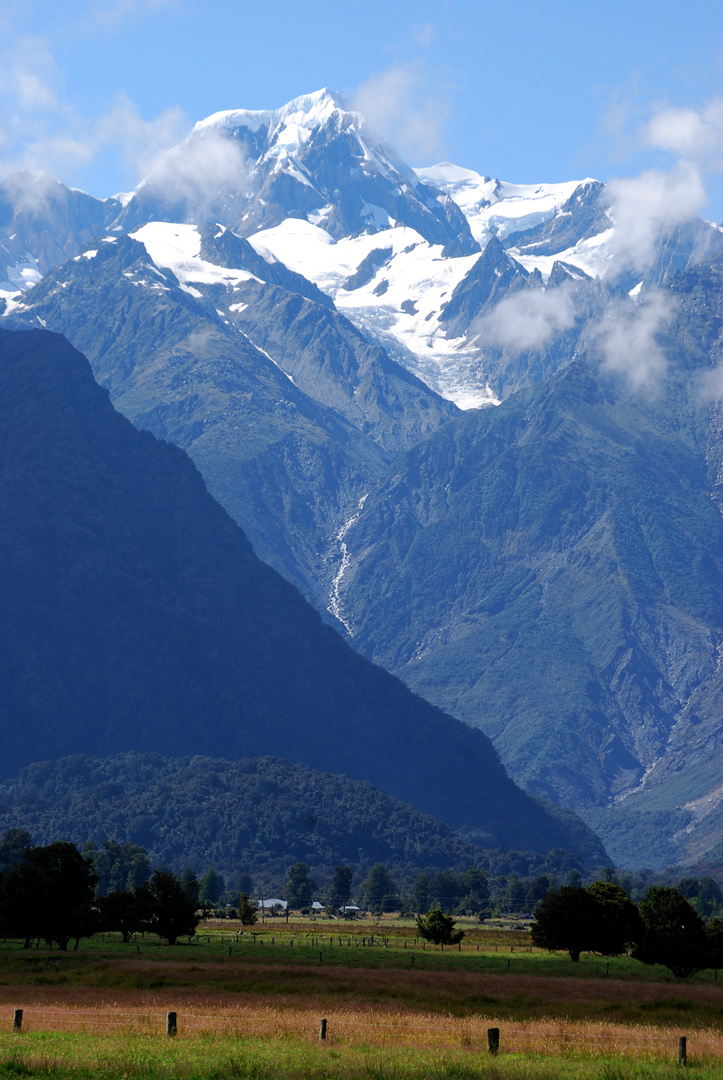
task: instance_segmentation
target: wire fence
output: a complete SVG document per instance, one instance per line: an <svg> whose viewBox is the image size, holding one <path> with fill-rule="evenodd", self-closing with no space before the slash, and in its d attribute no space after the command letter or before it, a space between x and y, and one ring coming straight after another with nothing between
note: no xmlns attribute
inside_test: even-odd
<svg viewBox="0 0 723 1080"><path fill-rule="evenodd" d="M309 1012L296 1011L292 1016L273 1010L263 1013L240 1010L228 1012L172 1012L143 1008L135 1010L66 1008L36 1005L16 1009L7 1022L18 1034L59 1031L99 1034L124 1031L135 1035L189 1037L208 1035L260 1040L289 1039L350 1045L392 1045L485 1052L491 1049L491 1033L496 1032L494 1047L501 1053L573 1054L587 1056L616 1055L669 1060L691 1049L699 1062L723 1062L723 1032L713 1029L696 1030L683 1035L671 1028L649 1028L599 1023L575 1024L571 1022L535 1021L521 1025L479 1016L461 1019L445 1016L422 1022L384 1012L371 1016L346 1012L318 1019Z"/></svg>

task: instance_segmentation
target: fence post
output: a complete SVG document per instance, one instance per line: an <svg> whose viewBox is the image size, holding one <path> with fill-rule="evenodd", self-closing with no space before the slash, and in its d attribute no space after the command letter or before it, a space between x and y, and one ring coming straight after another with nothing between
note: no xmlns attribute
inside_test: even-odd
<svg viewBox="0 0 723 1080"><path fill-rule="evenodd" d="M678 1065L687 1065L687 1040L685 1036L679 1036L678 1043L678 1054L677 1061Z"/></svg>
<svg viewBox="0 0 723 1080"><path fill-rule="evenodd" d="M13 1031L20 1032L22 1029L23 1009L15 1009L14 1013L13 1024Z"/></svg>
<svg viewBox="0 0 723 1080"><path fill-rule="evenodd" d="M323 1041L326 1039L327 1023L327 1019L323 1017L320 1021L319 1034L319 1040Z"/></svg>
<svg viewBox="0 0 723 1080"><path fill-rule="evenodd" d="M166 1019L166 1030L167 1036L172 1037L176 1036L177 1032L177 1012L168 1012Z"/></svg>
<svg viewBox="0 0 723 1080"><path fill-rule="evenodd" d="M499 1028L491 1028L487 1030L488 1048L488 1054L497 1055L499 1048Z"/></svg>

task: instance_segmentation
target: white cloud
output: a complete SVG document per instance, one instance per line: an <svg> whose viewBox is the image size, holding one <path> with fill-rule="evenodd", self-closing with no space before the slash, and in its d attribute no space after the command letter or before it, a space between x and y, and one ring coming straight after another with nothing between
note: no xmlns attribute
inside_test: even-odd
<svg viewBox="0 0 723 1080"><path fill-rule="evenodd" d="M353 106L366 117L368 121L394 143L405 157L416 161L429 160L440 155L444 140L444 130L450 115L450 106L445 89L431 80L428 73L420 66L410 64L393 66L373 76L357 89L353 97Z"/></svg>
<svg viewBox="0 0 723 1080"><path fill-rule="evenodd" d="M413 28L412 32L412 36L418 46L424 48L428 48L437 41L438 35L434 27L431 23L426 23Z"/></svg>
<svg viewBox="0 0 723 1080"><path fill-rule="evenodd" d="M714 368L704 373L700 380L700 389L702 397L706 400L711 401L723 401L723 359Z"/></svg>
<svg viewBox="0 0 723 1080"><path fill-rule="evenodd" d="M607 197L611 200L610 215L616 227L613 243L614 260L612 267L613 273L629 269L642 272L653 256L657 241L665 230L695 219L707 202L705 187L699 169L691 163L680 161L668 172L654 168L632 178L610 180L607 186Z"/></svg>
<svg viewBox="0 0 723 1080"><path fill-rule="evenodd" d="M138 176L146 175L151 170L161 154L180 140L188 130L189 122L182 110L177 108L168 109L149 121L143 120L133 102L125 95L121 95L115 107L106 114L100 116L94 125L95 140L99 146L116 147L120 152L128 169Z"/></svg>
<svg viewBox="0 0 723 1080"><path fill-rule="evenodd" d="M0 1L0 15L4 32L0 45L0 178L22 169L47 172L65 179L82 174L82 170L108 155L120 157L130 184L135 184L158 153L183 137L191 125L179 109L170 109L149 120L144 120L131 100L122 94L110 109L95 114L81 113L69 100L62 75L55 60L52 37L25 33L24 28L33 13L31 4ZM69 12L65 28L68 35L98 33L104 20L109 29L132 17L139 18L156 10L176 7L176 0L88 0Z"/></svg>
<svg viewBox="0 0 723 1080"><path fill-rule="evenodd" d="M505 347L521 352L537 349L545 345L561 332L572 327L575 321L575 313L570 289L563 285L557 288L535 288L525 289L504 298L488 313L475 323L472 330L481 345Z"/></svg>
<svg viewBox="0 0 723 1080"><path fill-rule="evenodd" d="M246 194L250 180L245 153L239 144L224 132L213 128L207 128L159 155L153 165L144 184L145 189L152 192L157 190L165 201L184 203L187 220L202 221L212 215L213 208L220 197L228 197L229 191Z"/></svg>
<svg viewBox="0 0 723 1080"><path fill-rule="evenodd" d="M682 159L698 163L704 170L715 171L723 170L723 98L714 98L699 110L669 106L659 109L643 129L643 139L651 146L671 153Z"/></svg>
<svg viewBox="0 0 723 1080"><path fill-rule="evenodd" d="M671 320L675 312L673 296L658 290L653 290L645 293L640 305L622 301L613 305L602 320L587 331L587 343L598 356L602 370L622 374L633 389L655 386L665 372L667 365L666 357L658 341L658 335Z"/></svg>

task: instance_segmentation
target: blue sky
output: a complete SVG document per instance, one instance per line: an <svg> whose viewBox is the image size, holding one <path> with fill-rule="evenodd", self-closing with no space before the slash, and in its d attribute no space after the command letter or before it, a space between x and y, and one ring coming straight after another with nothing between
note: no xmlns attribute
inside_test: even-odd
<svg viewBox="0 0 723 1080"><path fill-rule="evenodd" d="M183 136L197 119L225 108L271 108L324 85L345 93L398 147L411 164L422 165L445 159L512 182L558 181L591 175L606 181L654 170L699 178L706 195L695 194L704 217L723 218L723 4L697 0L685 4L662 2L587 4L565 0L504 5L483 0L367 0L363 3L220 0L72 0L0 0L0 177L21 166L45 169L63 181L102 197L135 186L157 154Z"/></svg>

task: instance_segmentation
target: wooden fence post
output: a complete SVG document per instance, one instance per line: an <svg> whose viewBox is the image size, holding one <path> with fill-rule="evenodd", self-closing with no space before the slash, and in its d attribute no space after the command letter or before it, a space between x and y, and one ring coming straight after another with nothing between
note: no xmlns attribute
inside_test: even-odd
<svg viewBox="0 0 723 1080"><path fill-rule="evenodd" d="M322 1041L326 1039L327 1025L327 1019L323 1017L320 1021L319 1034L319 1039Z"/></svg>
<svg viewBox="0 0 723 1080"><path fill-rule="evenodd" d="M678 1065L687 1065L687 1040L685 1036L679 1036L678 1043L678 1054L677 1061Z"/></svg>
<svg viewBox="0 0 723 1080"><path fill-rule="evenodd" d="M18 1032L22 1030L23 1009L15 1009L14 1013L13 1024L13 1031Z"/></svg>
<svg viewBox="0 0 723 1080"><path fill-rule="evenodd" d="M491 1028L487 1030L488 1046L488 1054L497 1055L499 1048L499 1028Z"/></svg>
<svg viewBox="0 0 723 1080"><path fill-rule="evenodd" d="M177 1012L168 1012L166 1019L166 1030L167 1036L172 1037L176 1036L177 1032Z"/></svg>

